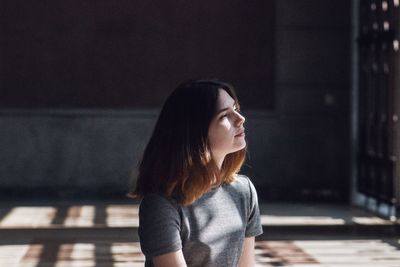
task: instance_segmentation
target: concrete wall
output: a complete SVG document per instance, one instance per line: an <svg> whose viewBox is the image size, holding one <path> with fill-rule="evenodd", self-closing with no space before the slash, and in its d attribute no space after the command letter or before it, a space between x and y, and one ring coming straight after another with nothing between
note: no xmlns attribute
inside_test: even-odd
<svg viewBox="0 0 400 267"><path fill-rule="evenodd" d="M271 117L257 118L254 122L257 129L254 139L250 140L250 147L254 154L251 160L253 167L252 172L264 198L271 199L347 199L349 187L349 95L349 41L350 5L349 1L291 0L278 0L276 4L276 56L275 60L276 102L276 110Z"/></svg>
<svg viewBox="0 0 400 267"><path fill-rule="evenodd" d="M274 111L246 110L249 150L249 158L242 172L250 175L257 187L261 199L270 200L347 200L349 188L349 71L350 3L345 0L334 1L322 0L277 0L275 6L276 10L275 33L275 107ZM35 110L0 110L0 192L2 196L33 196L48 195L64 197L80 197L92 195L114 196L126 193L130 173L137 162L152 130L158 110Z"/></svg>
<svg viewBox="0 0 400 267"><path fill-rule="evenodd" d="M9 1L2 6L3 14L0 18L0 34L2 38L0 45L1 64L0 69L0 107L19 108L105 108L110 109L134 108L157 109L176 85L184 80L202 77L214 77L234 83L243 104L262 109L269 109L273 103L271 99L273 74L273 50L274 0L254 0L250 3L243 1L221 0L183 1L169 0L147 1L116 1L102 0L72 1L29 2Z"/></svg>
<svg viewBox="0 0 400 267"><path fill-rule="evenodd" d="M0 161L1 193L5 195L22 196L38 196L42 194L52 196L68 197L76 195L106 195L111 196L123 193L127 190L128 179L152 130L153 122L156 116L155 112L126 112L93 110L89 111L80 110L70 111L17 111L2 112L0 119Z"/></svg>

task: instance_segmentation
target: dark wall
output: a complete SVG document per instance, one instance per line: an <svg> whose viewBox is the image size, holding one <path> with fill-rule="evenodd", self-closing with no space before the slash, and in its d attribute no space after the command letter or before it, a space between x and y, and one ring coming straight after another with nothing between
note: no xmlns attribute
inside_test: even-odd
<svg viewBox="0 0 400 267"><path fill-rule="evenodd" d="M257 37L268 48L273 47L273 58L266 65L272 63L273 99L265 99L271 92L268 84L261 80L251 86L249 91L241 91L242 109L246 117L246 135L249 147L249 157L241 172L250 176L257 188L260 199L270 201L296 200L331 201L347 201L350 182L349 175L349 103L350 5L348 0L275 0L273 12L266 7L259 11L252 5L255 18L250 17L249 8L234 0L229 2L243 10L246 21L236 20L256 28L248 34L256 36L256 30L263 29L267 35ZM84 65L74 64L74 58L62 58L60 62L65 62L65 77L73 72L82 82L88 66L99 72L88 81L100 87L102 91L97 95L82 88L68 96L68 86L56 79L52 82L58 90L53 94L89 100L81 106L100 105L106 98L108 106L118 103L114 109L62 109L58 108L40 109L0 109L0 195L10 194L27 196L31 195L42 196L48 194L61 196L114 195L125 196L130 172L135 172L135 166L152 131L158 112L157 106L168 92L161 88L153 91L124 87L125 81L121 77L129 76L130 70L105 72L108 66L118 66L118 61L129 60L122 55L115 59L109 54L89 60L87 54L105 51L104 46L117 53L123 45L122 36L118 42L99 41L79 55ZM240 64L249 59L245 69L269 81L270 70L251 62L260 55L249 48L238 53L238 65L232 66L237 72L236 76L228 80L241 89L241 82L250 79ZM124 16L118 16L120 22L106 23L108 16L132 12L129 2L125 2L127 10L117 9L115 4L104 2L96 4L96 13L103 21L110 34L124 36L118 28L123 26ZM120 95L114 100L114 89L133 91L138 97L137 107L123 110ZM14 78L22 72L37 71L34 65L24 67L20 61L13 69L2 69L2 85L6 80L5 71L21 84L31 80ZM73 25L96 23L86 18L92 11L90 4L82 4L81 8L64 7L65 12L79 11L81 21L75 21ZM162 64L154 75L162 84L173 86L163 81L169 69ZM188 60L203 61L196 51L193 37L188 32L186 38L194 43ZM246 36L231 41L227 36L228 45L237 42L244 47L249 40ZM264 25L267 19L260 14L275 13L272 24ZM168 54L161 53L164 46L160 44L158 54L165 55L159 62L169 62ZM69 49L77 49L81 34L77 35ZM261 64L269 57L261 52L260 56ZM144 70L149 70L151 63L142 62ZM97 99L93 100L86 96L81 96L81 91ZM175 79L182 78L177 73L171 72ZM161 13L145 19L150 20L159 17ZM228 0L223 2L227 5L223 11L229 11ZM198 2L198 11L206 8ZM53 73L64 73L61 67ZM240 29L239 33L244 34L245 30L237 25ZM142 4L149 8L156 4ZM233 14L226 12L225 16L230 18ZM265 29L272 25L272 33ZM199 51L206 51L205 43ZM60 45L65 42L50 40ZM272 109L267 109L271 103L275 103ZM45 72L42 77L52 78ZM27 52L22 57L30 57ZM157 32L164 32L161 27Z"/></svg>
<svg viewBox="0 0 400 267"><path fill-rule="evenodd" d="M249 134L249 143L250 157L246 171L255 179L262 198L270 200L337 200L346 201L349 195L350 179L349 180L350 92L349 78L350 73L350 1L346 0L331 1L327 0L276 0L275 41L275 74L276 108L273 113L253 115L248 121L248 127L257 130L255 135Z"/></svg>
<svg viewBox="0 0 400 267"><path fill-rule="evenodd" d="M217 78L231 82L236 85L243 104L249 107L269 110L273 104L273 49L274 9L272 0L262 0L247 2L237 0L209 1L178 1L174 0L152 1L93 1L44 1L36 2L14 1L2 1L2 15L0 19L2 41L0 47L2 58L0 98L0 107L35 108L61 107L118 108L158 108L171 90L183 80L202 77Z"/></svg>

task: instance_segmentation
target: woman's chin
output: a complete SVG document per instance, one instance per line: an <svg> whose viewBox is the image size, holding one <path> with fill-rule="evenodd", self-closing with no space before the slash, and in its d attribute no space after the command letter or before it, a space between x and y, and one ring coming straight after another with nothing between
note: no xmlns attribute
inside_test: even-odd
<svg viewBox="0 0 400 267"><path fill-rule="evenodd" d="M246 146L246 142L244 139L240 142L237 142L234 150L232 153L236 152L245 148Z"/></svg>

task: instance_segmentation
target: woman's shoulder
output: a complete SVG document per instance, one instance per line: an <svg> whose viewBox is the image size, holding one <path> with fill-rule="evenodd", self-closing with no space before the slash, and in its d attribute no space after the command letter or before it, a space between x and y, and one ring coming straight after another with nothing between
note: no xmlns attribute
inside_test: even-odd
<svg viewBox="0 0 400 267"><path fill-rule="evenodd" d="M234 179L235 177L234 182L236 182L240 184L247 184L247 186L250 180L249 177L243 174L235 174Z"/></svg>
<svg viewBox="0 0 400 267"><path fill-rule="evenodd" d="M255 187L251 180L248 176L241 174L236 174L235 176L235 180L230 184L232 188L236 191L241 194L245 194L247 197L252 198L257 194Z"/></svg>
<svg viewBox="0 0 400 267"><path fill-rule="evenodd" d="M241 174L235 174L234 181L232 183L233 186L243 188L248 190L251 185L252 187L252 183L249 177L245 175Z"/></svg>
<svg viewBox="0 0 400 267"><path fill-rule="evenodd" d="M178 205L177 201L170 197L168 197L164 195L155 193L150 193L152 194L147 194L141 199L140 204L140 210L146 209L155 211L173 209L177 210L179 203Z"/></svg>
<svg viewBox="0 0 400 267"><path fill-rule="evenodd" d="M234 181L227 186L230 188L238 192L239 193L243 193L248 194L250 191L252 186L252 182L250 180L248 176L240 174L235 174Z"/></svg>

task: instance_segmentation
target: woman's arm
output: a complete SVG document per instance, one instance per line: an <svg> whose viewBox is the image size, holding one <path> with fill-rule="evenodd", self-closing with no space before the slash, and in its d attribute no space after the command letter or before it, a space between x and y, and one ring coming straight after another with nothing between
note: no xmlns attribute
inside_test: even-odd
<svg viewBox="0 0 400 267"><path fill-rule="evenodd" d="M255 237L248 237L246 238L245 238L242 255L241 255L238 267L254 267L255 265L254 249L255 243Z"/></svg>
<svg viewBox="0 0 400 267"><path fill-rule="evenodd" d="M182 251L183 250L178 251L164 254L154 257L152 260L155 267L187 267Z"/></svg>

